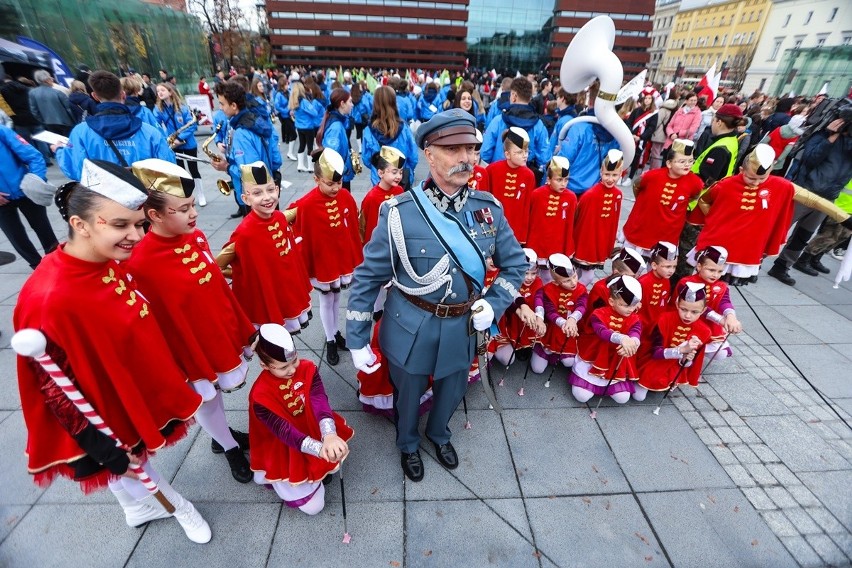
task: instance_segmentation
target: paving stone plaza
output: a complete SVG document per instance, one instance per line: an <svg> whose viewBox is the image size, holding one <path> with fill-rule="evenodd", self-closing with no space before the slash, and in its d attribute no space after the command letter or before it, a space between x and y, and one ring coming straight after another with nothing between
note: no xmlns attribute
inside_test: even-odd
<svg viewBox="0 0 852 568"><path fill-rule="evenodd" d="M593 421L589 408L574 401L560 368L545 389L546 376L528 375L523 398L517 395L525 369L519 361L509 369L497 394L505 409L502 417L489 409L480 384L472 385L466 398L471 429L463 429L465 415L460 407L450 424L461 465L449 472L436 461L431 444L422 444L426 473L422 483L403 482L392 422L362 411L352 361L345 353L336 367L319 367L331 404L356 429L344 467L349 544L345 544L338 477L327 488L325 509L314 518L283 506L274 493L252 483L242 485L233 480L224 457L211 454L209 437L195 425L187 439L155 456L154 465L210 522L214 539L204 546L188 542L176 520L160 520L138 529L129 528L109 490L84 497L75 484L60 479L47 489L37 488L26 473L25 430L16 383L15 356L10 348L11 318L18 291L31 271L21 259L0 268L0 542L0 567L282 567L286 566L445 567L796 567L851 566L852 546L852 431L814 390L815 386L847 422L852 422L852 294L849 283L835 290L829 277L814 278L793 272L799 283L792 289L768 277L731 295L745 332L732 340L734 359L713 362L698 389L677 390L655 416L660 393L619 408L605 400ZM215 171L202 165L209 205L202 209L198 224L218 251L238 222L227 217L235 210L234 200L214 193ZM319 362L325 337L317 318L295 341L303 356ZM281 193L284 206L313 186L312 179L287 160L282 174L294 185ZM246 431L248 387L224 397L231 425ZM352 183L358 202L371 185L366 171ZM60 240L66 231L54 207L49 211ZM52 183L65 181L55 165L48 170ZM427 173L422 156L418 180ZM823 260L834 270L839 263L827 257ZM12 250L4 236L0 250ZM250 381L260 369L253 361Z"/></svg>

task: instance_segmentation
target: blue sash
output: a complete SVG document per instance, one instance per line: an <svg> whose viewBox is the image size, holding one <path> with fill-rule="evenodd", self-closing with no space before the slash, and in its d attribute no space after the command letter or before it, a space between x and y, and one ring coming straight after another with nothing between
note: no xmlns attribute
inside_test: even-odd
<svg viewBox="0 0 852 568"><path fill-rule="evenodd" d="M478 294L484 286L485 272L485 259L479 247L459 221L449 214L439 212L435 206L429 201L422 189L425 182L423 182L419 189L411 188L410 192L417 207L432 232L452 259L470 279L473 283Z"/></svg>

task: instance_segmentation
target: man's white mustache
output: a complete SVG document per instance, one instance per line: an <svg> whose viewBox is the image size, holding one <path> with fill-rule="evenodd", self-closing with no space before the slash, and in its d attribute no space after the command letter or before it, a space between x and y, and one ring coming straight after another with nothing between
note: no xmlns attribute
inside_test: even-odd
<svg viewBox="0 0 852 568"><path fill-rule="evenodd" d="M448 176L454 175L458 173L468 173L473 170L473 166L469 163L464 163L453 167L448 171Z"/></svg>

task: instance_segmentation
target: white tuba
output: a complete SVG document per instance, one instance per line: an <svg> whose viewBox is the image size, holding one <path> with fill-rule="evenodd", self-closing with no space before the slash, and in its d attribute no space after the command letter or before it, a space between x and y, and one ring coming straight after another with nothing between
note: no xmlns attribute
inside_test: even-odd
<svg viewBox="0 0 852 568"><path fill-rule="evenodd" d="M630 129L618 115L615 108L615 101L622 86L623 76L623 66L612 50L615 38L615 26L610 16L598 16L587 22L573 38L566 51L561 64L560 77L562 88L568 93L579 92L588 86L597 78L601 84L594 106L595 116L586 116L574 118L565 124L559 134L560 143L566 137L568 129L574 124L581 122L597 123L604 127L617 141L624 156L624 163L627 167L632 163L635 152L635 143Z"/></svg>

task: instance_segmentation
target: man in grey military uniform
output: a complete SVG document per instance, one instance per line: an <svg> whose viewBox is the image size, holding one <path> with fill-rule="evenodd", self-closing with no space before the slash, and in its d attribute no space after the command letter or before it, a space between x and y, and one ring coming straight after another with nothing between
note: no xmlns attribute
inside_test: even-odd
<svg viewBox="0 0 852 568"><path fill-rule="evenodd" d="M436 114L417 130L417 144L423 149L430 168L430 179L382 205L378 225L364 251L364 262L355 270L347 312L347 341L356 368L368 372L376 371L376 359L369 345L374 302L381 287L391 281L378 340L393 383L398 447L404 474L413 481L421 481L424 471L419 449L418 415L420 396L426 391L429 376L433 376L433 404L424 433L434 445L438 459L448 470L458 467L458 457L450 441L449 421L466 392L468 372L475 354L475 331L487 330L516 297L528 262L505 218L500 204L491 194L467 189L477 137L473 117L459 108ZM491 257L501 273L486 293L482 295L486 257Z"/></svg>

